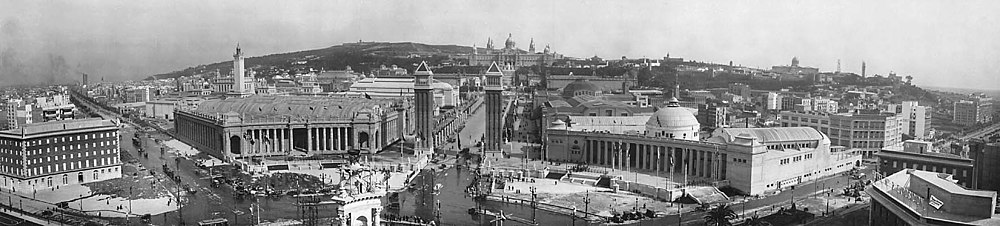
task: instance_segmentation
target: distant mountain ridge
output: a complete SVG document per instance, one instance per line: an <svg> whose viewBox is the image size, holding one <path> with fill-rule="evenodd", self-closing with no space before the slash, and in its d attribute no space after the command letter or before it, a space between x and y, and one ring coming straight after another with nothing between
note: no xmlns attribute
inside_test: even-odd
<svg viewBox="0 0 1000 226"><path fill-rule="evenodd" d="M364 71L381 65L368 65L374 62L388 65L395 64L404 67L410 66L410 61L418 59L436 61L445 60L451 55L472 53L472 47L453 45L434 45L410 42L359 42L355 43L346 43L325 48L267 55L247 58L246 62L247 68L275 66L293 67L297 64L318 68L335 69L339 70L348 65ZM232 61L225 61L205 65L201 65L167 73L158 74L148 77L147 80L156 79L174 78L199 74L218 70L220 74L229 74L232 67ZM359 64L362 68L357 68Z"/></svg>

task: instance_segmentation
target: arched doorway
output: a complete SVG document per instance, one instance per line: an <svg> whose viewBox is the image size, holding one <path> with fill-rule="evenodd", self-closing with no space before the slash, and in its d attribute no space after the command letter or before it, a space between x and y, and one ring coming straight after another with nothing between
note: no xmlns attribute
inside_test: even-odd
<svg viewBox="0 0 1000 226"><path fill-rule="evenodd" d="M241 154L241 138L238 136L233 136L231 137L230 138L230 150L232 154Z"/></svg>
<svg viewBox="0 0 1000 226"><path fill-rule="evenodd" d="M364 226L368 226L369 224L368 220L366 216L360 216L356 218L357 224L358 225Z"/></svg>
<svg viewBox="0 0 1000 226"><path fill-rule="evenodd" d="M83 183L84 181L84 176L83 172L79 172L78 175L78 183Z"/></svg>
<svg viewBox="0 0 1000 226"><path fill-rule="evenodd" d="M366 132L360 132L358 136L358 141L359 147L363 148L368 147L369 139L369 134Z"/></svg>

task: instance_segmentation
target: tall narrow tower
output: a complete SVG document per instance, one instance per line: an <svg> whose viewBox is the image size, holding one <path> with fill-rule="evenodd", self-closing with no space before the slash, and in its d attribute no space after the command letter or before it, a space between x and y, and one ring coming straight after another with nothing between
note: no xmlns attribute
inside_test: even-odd
<svg viewBox="0 0 1000 226"><path fill-rule="evenodd" d="M503 86L502 81L503 73L501 67L494 61L485 73L486 81L485 87L486 125L483 149L483 157L503 157L501 148L503 124L503 102L502 98Z"/></svg>
<svg viewBox="0 0 1000 226"><path fill-rule="evenodd" d="M233 66L233 88L232 92L239 94L243 94L247 92L245 85L245 76L244 59L243 54L238 42L236 49L236 51L233 56L234 57Z"/></svg>
<svg viewBox="0 0 1000 226"><path fill-rule="evenodd" d="M535 53L535 46L533 40L533 39L532 37L529 44L529 48L528 52L531 53Z"/></svg>
<svg viewBox="0 0 1000 226"><path fill-rule="evenodd" d="M861 69L862 75L860 76L865 77L866 77L866 63L864 60L862 63Z"/></svg>
<svg viewBox="0 0 1000 226"><path fill-rule="evenodd" d="M434 152L433 145L433 128L435 124L433 121L433 111L435 107L432 84L433 74L428 67L425 62L421 62L421 64L415 69L414 74L415 78L414 82L415 104L415 121L417 142L415 148L418 155L423 154L429 154Z"/></svg>
<svg viewBox="0 0 1000 226"><path fill-rule="evenodd" d="M838 75L841 71L841 63L840 59L837 60L837 65L836 72Z"/></svg>

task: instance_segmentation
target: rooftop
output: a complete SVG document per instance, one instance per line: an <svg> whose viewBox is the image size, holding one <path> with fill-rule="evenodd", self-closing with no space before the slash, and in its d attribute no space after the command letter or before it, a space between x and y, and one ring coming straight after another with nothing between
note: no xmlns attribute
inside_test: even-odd
<svg viewBox="0 0 1000 226"><path fill-rule="evenodd" d="M872 198L887 198L892 200L896 207L903 208L912 216L917 216L935 221L940 221L954 223L961 225L995 225L1000 224L1000 220L994 210L996 202L997 191L967 190L954 182L950 174L939 173L912 169L899 171L880 180L873 182L869 192L880 191Z"/></svg>
<svg viewBox="0 0 1000 226"><path fill-rule="evenodd" d="M825 136L813 128L809 127L777 127L775 128L723 128L721 129L726 141L731 142L738 136L749 136L762 143L775 142L804 141L812 141L825 139Z"/></svg>
<svg viewBox="0 0 1000 226"><path fill-rule="evenodd" d="M354 117L355 113L362 112L370 112L374 113L380 109L388 108L394 104L394 100L338 97L314 97L292 96L252 96L244 98L233 98L222 100L208 100L201 103L194 111L205 114L219 114L234 113L257 118L283 118L287 116L298 118L340 118L349 119Z"/></svg>
<svg viewBox="0 0 1000 226"><path fill-rule="evenodd" d="M117 127L114 123L109 120L105 120L98 118L89 118L85 119L65 120L26 124L16 129L0 131L0 134L15 135L19 136L24 135L31 135L52 132L72 130L106 127Z"/></svg>
<svg viewBox="0 0 1000 226"><path fill-rule="evenodd" d="M877 156L899 158L915 160L942 162L943 161L955 164L971 165L971 159L952 154L935 152L925 152L921 153L904 151L896 146L891 146L882 149L880 152L875 153ZM928 158L934 158L932 159L926 159Z"/></svg>
<svg viewBox="0 0 1000 226"><path fill-rule="evenodd" d="M648 116L569 116L571 126L566 126L564 121L563 124L555 125L554 129L558 129L576 131L608 131L612 133L623 134L627 132L634 132L641 133L646 130L645 125Z"/></svg>

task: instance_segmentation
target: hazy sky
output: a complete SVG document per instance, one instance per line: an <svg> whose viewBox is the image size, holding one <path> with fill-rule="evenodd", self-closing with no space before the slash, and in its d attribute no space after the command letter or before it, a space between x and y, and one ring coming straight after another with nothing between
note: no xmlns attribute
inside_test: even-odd
<svg viewBox="0 0 1000 226"><path fill-rule="evenodd" d="M792 57L797 56L802 64L833 72L839 58L844 71L860 73L861 60L867 61L868 73L912 75L918 85L976 88L999 88L1000 81L1000 1L560 1L242 1L16 1L3 1L0 13L0 82L41 81L38 77L62 67L113 80L136 79L197 65L229 60L236 42L240 42L247 53L252 56L325 47L362 39L368 41L409 41L434 44L483 45L489 36L501 45L508 33L512 33L519 46L526 49L530 38L534 38L538 49L550 43L553 50L570 56L585 57L597 55L605 58L632 57L661 57L668 53L675 57L764 68L789 64Z"/></svg>

